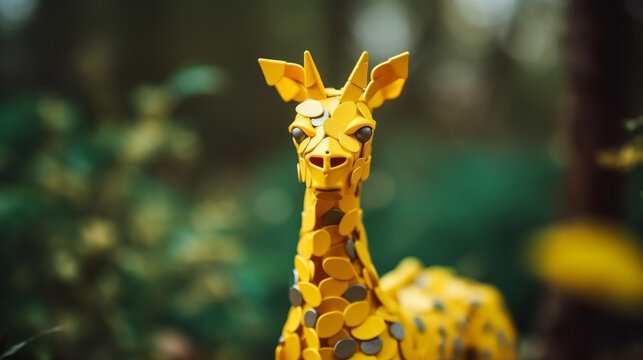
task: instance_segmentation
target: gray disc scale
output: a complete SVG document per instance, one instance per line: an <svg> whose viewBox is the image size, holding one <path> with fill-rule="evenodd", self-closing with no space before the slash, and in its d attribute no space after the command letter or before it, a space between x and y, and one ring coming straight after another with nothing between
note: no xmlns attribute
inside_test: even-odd
<svg viewBox="0 0 643 360"><path fill-rule="evenodd" d="M301 306L303 302L303 298L301 293L297 286L293 286L292 288L291 286L289 293L289 297L290 301L293 306Z"/></svg>
<svg viewBox="0 0 643 360"><path fill-rule="evenodd" d="M345 249L350 258L354 260L357 257L355 247L355 242L353 239L349 239L346 244Z"/></svg>
<svg viewBox="0 0 643 360"><path fill-rule="evenodd" d="M333 351L334 356L338 359L346 359L352 356L355 352L357 347L357 343L355 339L348 337L349 338L344 338L338 341L335 345Z"/></svg>
<svg viewBox="0 0 643 360"><path fill-rule="evenodd" d="M349 286L346 291L342 295L342 297L351 303L364 300L367 296L368 290L364 285L358 284L354 284Z"/></svg>
<svg viewBox="0 0 643 360"><path fill-rule="evenodd" d="M414 322L417 328L420 332L424 332L425 330L425 325L421 318L417 317L415 317L414 320Z"/></svg>
<svg viewBox="0 0 643 360"><path fill-rule="evenodd" d="M322 219L325 226L334 225L338 225L345 214L339 209L337 208L333 208L329 210L324 214Z"/></svg>
<svg viewBox="0 0 643 360"><path fill-rule="evenodd" d="M402 341L405 337L405 333L404 329L401 324L402 323L396 322L394 322L390 324L389 331L392 337L393 337L399 341Z"/></svg>
<svg viewBox="0 0 643 360"><path fill-rule="evenodd" d="M378 353L382 348L383 344L383 342L379 336L375 338L370 340L361 342L360 347L361 351L365 354L368 355L374 355Z"/></svg>
<svg viewBox="0 0 643 360"><path fill-rule="evenodd" d="M304 322L307 327L314 327L316 323L318 315L317 311L314 309L310 309L305 313L304 318Z"/></svg>
<svg viewBox="0 0 643 360"><path fill-rule="evenodd" d="M319 117L315 118L311 118L311 122L314 127L317 127L322 126L324 121L329 118L329 114L327 109L325 108L324 107L324 112Z"/></svg>

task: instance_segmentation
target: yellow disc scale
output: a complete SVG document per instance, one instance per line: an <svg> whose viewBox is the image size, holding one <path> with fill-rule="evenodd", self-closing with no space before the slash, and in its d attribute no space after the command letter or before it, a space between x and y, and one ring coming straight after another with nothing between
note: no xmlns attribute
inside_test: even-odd
<svg viewBox="0 0 643 360"><path fill-rule="evenodd" d="M299 282L298 286L302 294L304 301L310 305L314 307L319 306L322 300L320 291L315 285L309 282Z"/></svg>
<svg viewBox="0 0 643 360"><path fill-rule="evenodd" d="M318 350L311 348L307 348L302 352L302 356L304 360L322 360L322 358Z"/></svg>
<svg viewBox="0 0 643 360"><path fill-rule="evenodd" d="M318 320L316 325L316 329L317 333L320 338L327 338L332 336L336 334L341 330L344 324L344 320L342 312L338 311L331 311L320 316Z"/></svg>
<svg viewBox="0 0 643 360"><path fill-rule="evenodd" d="M370 316L360 325L352 329L351 334L357 339L362 340L366 340L371 339L377 336L385 330L386 326L385 322L381 317L375 316Z"/></svg>
<svg viewBox="0 0 643 360"><path fill-rule="evenodd" d="M300 306L294 306L290 308L284 328L286 330L289 332L295 332L301 324L302 316L302 310Z"/></svg>
<svg viewBox="0 0 643 360"><path fill-rule="evenodd" d="M351 280L354 276L354 272L352 264L346 258L340 257L330 257L323 260L322 266L325 272L332 277L338 280Z"/></svg>
<svg viewBox="0 0 643 360"><path fill-rule="evenodd" d="M366 301L359 301L351 304L346 307L343 312L344 316L345 323L347 326L354 327L359 325L366 320L369 314L370 308L370 304Z"/></svg>

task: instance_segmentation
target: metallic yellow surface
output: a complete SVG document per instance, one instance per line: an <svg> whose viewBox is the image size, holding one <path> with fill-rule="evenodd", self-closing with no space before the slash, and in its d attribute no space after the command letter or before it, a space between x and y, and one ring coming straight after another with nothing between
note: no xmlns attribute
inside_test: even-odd
<svg viewBox="0 0 643 360"><path fill-rule="evenodd" d="M289 294L293 304L275 354L276 360L289 359L515 359L516 333L500 294L495 288L456 276L448 269L436 267L423 268L417 259L406 259L394 270L380 279L370 257L360 206L361 183L368 178L370 171L372 144L376 123L372 116L373 109L400 95L408 74L408 51L374 67L368 82L368 54L364 51L342 89L325 88L311 54L305 51L304 66L277 60L258 59L267 84L275 87L284 101L297 101L296 115L289 127L298 158L296 166L299 180L306 186L299 242L295 259L295 280Z"/></svg>

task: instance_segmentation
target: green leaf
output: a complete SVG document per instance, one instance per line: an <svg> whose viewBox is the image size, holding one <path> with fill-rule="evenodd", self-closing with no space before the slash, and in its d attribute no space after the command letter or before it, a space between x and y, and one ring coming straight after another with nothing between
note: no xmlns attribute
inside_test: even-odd
<svg viewBox="0 0 643 360"><path fill-rule="evenodd" d="M38 338L42 336L61 331L63 330L61 326L57 326L52 328L44 330L21 342L15 344L0 356L0 359L3 359L15 354L15 353L28 344Z"/></svg>

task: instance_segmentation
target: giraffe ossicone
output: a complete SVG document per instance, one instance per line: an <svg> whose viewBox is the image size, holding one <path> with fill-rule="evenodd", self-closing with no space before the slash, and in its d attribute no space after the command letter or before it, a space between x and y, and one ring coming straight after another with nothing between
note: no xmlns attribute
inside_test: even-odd
<svg viewBox="0 0 643 360"><path fill-rule="evenodd" d="M360 205L361 185L370 175L372 145L376 124L371 112L384 103L399 96L408 76L409 52L402 53L376 66L368 78L368 54L363 52L344 86L339 89L325 87L310 52L304 52L304 66L283 61L258 59L267 84L275 87L284 101L297 101L295 117L288 129L292 136L298 159L297 166L298 179L306 186L299 241L294 261L294 282L289 293L291 305L275 354L275 360L378 359L515 359L516 337L514 328L500 294L495 288L456 276L449 269L438 267L423 268L417 259L407 258L390 273L380 278L371 260Z"/></svg>

